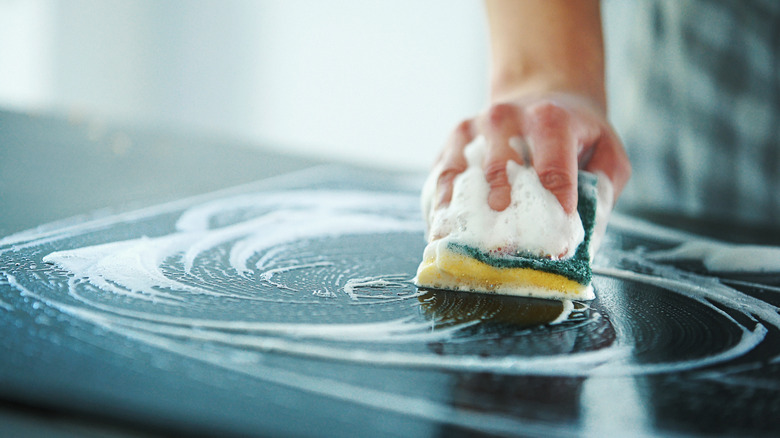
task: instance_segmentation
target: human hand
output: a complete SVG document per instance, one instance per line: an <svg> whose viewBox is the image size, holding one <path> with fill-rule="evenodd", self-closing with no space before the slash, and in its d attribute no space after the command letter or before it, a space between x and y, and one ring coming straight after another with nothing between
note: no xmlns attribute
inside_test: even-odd
<svg viewBox="0 0 780 438"><path fill-rule="evenodd" d="M540 95L519 97L494 105L476 117L462 122L449 137L435 167L439 172L436 195L436 208L448 205L452 197L453 179L467 168L463 150L477 135L483 135L487 142L487 150L482 165L485 177L490 187L487 204L494 210L503 212L511 203L511 188L507 178L506 165L509 160L532 166L536 171L543 186L555 196L567 214L575 213L577 205L577 173L579 169L604 174L612 183L615 201L631 175L631 167L623 146L600 107L584 98L572 94L549 93Z"/></svg>

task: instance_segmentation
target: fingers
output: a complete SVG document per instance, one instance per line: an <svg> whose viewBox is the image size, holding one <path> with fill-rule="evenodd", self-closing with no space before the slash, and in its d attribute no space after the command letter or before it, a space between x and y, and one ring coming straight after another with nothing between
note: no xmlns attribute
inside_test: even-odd
<svg viewBox="0 0 780 438"><path fill-rule="evenodd" d="M458 125L451 135L447 142L440 158L442 169L437 182L437 207L448 205L452 198L453 186L453 182L456 176L466 170L467 164L463 151L468 144L472 141L474 137L471 120L465 120Z"/></svg>
<svg viewBox="0 0 780 438"><path fill-rule="evenodd" d="M533 166L536 171L543 186L555 196L568 215L576 211L578 194L577 189L578 168L577 155L579 144L589 141L588 137L589 129L583 129L580 122L574 118L569 111L551 102L543 102L526 109L525 134L532 148L533 158Z"/></svg>
<svg viewBox="0 0 780 438"><path fill-rule="evenodd" d="M507 104L500 104L492 107L481 120L481 129L485 136L487 144L487 148L483 163L483 167L485 178L489 185L488 204L494 211L502 211L510 205L511 199L511 186L508 180L506 169L507 161L512 160L523 165L522 153L512 146L512 139L519 137L521 131L518 107Z"/></svg>
<svg viewBox="0 0 780 438"><path fill-rule="evenodd" d="M482 164L485 179L489 186L488 206L495 211L504 211L511 204L511 189L506 170L508 160L533 166L543 186L554 195L567 214L576 212L578 195L578 168L593 172L603 172L612 182L616 200L632 173L629 161L621 142L603 115L576 101L564 101L568 106L546 99L527 104L497 104L478 118L464 121L452 133L439 160L442 168L437 180L437 207L448 205L452 199L454 178L467 169L464 149L478 133L485 136L487 147Z"/></svg>
<svg viewBox="0 0 780 438"><path fill-rule="evenodd" d="M631 176L631 167L630 162L621 142L615 133L610 129L605 131L593 148L588 153L589 157L583 161L582 165L584 169L590 172L596 173L600 172L605 174L612 183L614 191L614 201L616 201Z"/></svg>

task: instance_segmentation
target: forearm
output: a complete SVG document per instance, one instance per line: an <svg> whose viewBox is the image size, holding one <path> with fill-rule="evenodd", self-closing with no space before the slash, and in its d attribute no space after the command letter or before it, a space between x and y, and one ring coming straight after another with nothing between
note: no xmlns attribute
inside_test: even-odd
<svg viewBox="0 0 780 438"><path fill-rule="evenodd" d="M604 84L604 53L599 0L485 0L489 25L492 54L491 63L491 101L495 103L505 101L525 95L564 92L582 96L594 102L602 111L606 112L606 96Z"/></svg>

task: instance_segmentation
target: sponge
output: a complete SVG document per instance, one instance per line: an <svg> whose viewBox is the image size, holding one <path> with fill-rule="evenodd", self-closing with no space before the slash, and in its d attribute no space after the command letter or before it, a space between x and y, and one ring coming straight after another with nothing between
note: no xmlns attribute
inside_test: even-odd
<svg viewBox="0 0 780 438"><path fill-rule="evenodd" d="M591 283L592 273L590 263L598 242L594 242L599 196L599 178L592 173L580 172L578 176L578 211L571 215L566 215L556 198L541 185L534 170L509 161L507 170L512 188L513 205L504 212L491 211L486 203L488 187L482 187L482 172L474 168L484 152L484 143L466 147L466 153L469 169L457 178L453 189L453 200L448 207L434 211L430 203L430 186L423 191L429 240L414 282L421 288L454 290L556 299L588 300L595 297ZM478 177L467 174L473 170L478 171ZM483 199L484 203L476 204L474 199Z"/></svg>

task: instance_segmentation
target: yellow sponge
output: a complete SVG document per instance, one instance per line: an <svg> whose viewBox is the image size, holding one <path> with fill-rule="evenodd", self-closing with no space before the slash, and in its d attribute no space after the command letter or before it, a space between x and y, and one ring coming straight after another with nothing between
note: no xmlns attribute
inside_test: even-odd
<svg viewBox="0 0 780 438"><path fill-rule="evenodd" d="M496 267L461 253L448 249L446 244L440 241L438 245L431 245L417 271L416 285L427 288L502 294L557 299L570 299L585 300L594 298L592 287L588 284L582 284L563 275L543 271L528 267Z"/></svg>

